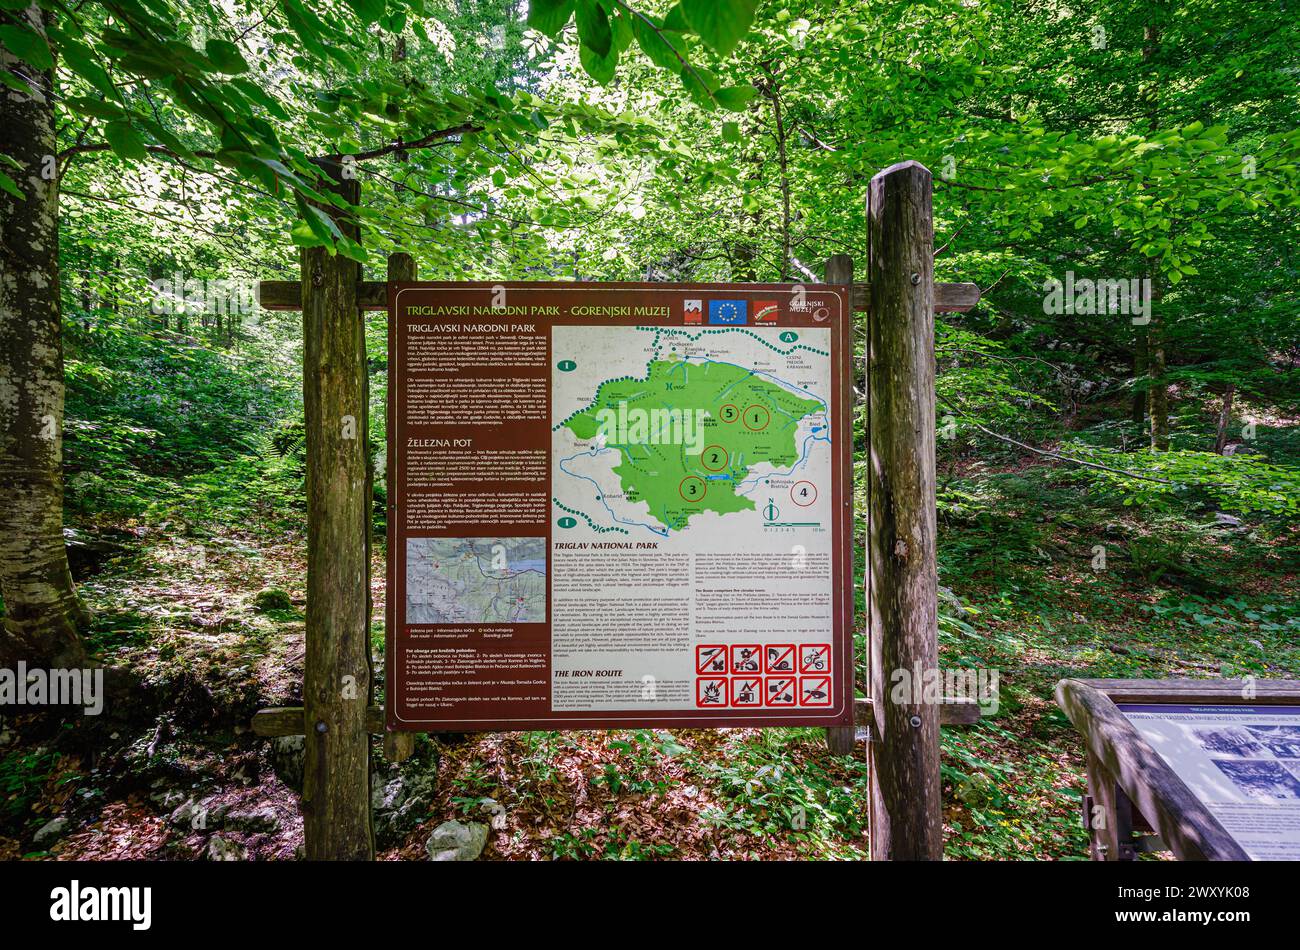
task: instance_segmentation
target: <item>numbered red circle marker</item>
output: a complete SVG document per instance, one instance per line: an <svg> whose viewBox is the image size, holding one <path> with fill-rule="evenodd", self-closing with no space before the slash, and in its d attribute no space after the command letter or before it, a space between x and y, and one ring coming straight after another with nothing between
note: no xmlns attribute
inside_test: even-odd
<svg viewBox="0 0 1300 950"><path fill-rule="evenodd" d="M697 476L688 476L679 483L679 493L684 500L693 503L699 502L704 498L707 491L707 484Z"/></svg>
<svg viewBox="0 0 1300 950"><path fill-rule="evenodd" d="M816 501L818 494L817 487L810 481L803 480L796 483L791 489L790 495L793 502L797 505L804 507L810 506Z"/></svg>
<svg viewBox="0 0 1300 950"><path fill-rule="evenodd" d="M746 408L743 415L743 420L745 427L753 431L760 431L764 429L770 424L771 418L770 410L763 406L755 404Z"/></svg>
<svg viewBox="0 0 1300 950"><path fill-rule="evenodd" d="M712 472L722 472L728 465L728 453L721 445L710 445L705 448L701 454L701 466Z"/></svg>

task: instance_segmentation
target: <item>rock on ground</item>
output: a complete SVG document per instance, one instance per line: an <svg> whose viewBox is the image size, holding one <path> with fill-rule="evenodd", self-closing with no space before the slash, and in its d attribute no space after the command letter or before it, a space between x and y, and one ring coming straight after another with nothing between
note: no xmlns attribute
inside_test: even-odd
<svg viewBox="0 0 1300 950"><path fill-rule="evenodd" d="M275 775L287 786L300 794L303 790L305 750L305 737L300 735L277 737L271 740L270 759Z"/></svg>
<svg viewBox="0 0 1300 950"><path fill-rule="evenodd" d="M248 854L246 848L234 841L221 835L213 835L208 841L204 854L207 859L213 861L240 861L247 860Z"/></svg>
<svg viewBox="0 0 1300 950"><path fill-rule="evenodd" d="M470 861L478 858L487 843L488 827L482 823L451 820L443 823L434 829L427 840L426 847L430 861Z"/></svg>
<svg viewBox="0 0 1300 950"><path fill-rule="evenodd" d="M371 799L377 847L385 848L398 843L404 836L412 831L427 817L436 789L436 769L426 764L414 761L400 767L391 766L386 770L376 770L371 777Z"/></svg>
<svg viewBox="0 0 1300 950"><path fill-rule="evenodd" d="M33 844L40 845L53 842L63 835L68 825L68 819L60 815L42 826L35 834L33 838Z"/></svg>

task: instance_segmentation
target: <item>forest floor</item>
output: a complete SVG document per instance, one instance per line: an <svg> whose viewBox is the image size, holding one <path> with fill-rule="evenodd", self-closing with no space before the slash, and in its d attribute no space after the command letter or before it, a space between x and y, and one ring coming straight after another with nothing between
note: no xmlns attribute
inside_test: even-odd
<svg viewBox="0 0 1300 950"><path fill-rule="evenodd" d="M1300 669L1300 532L1224 522L1210 510L1158 517L1120 506L1099 508L1051 465L1025 463L1002 470L950 473L941 503L942 665L999 671L998 709L976 725L944 729L945 834L950 858L1081 859L1088 853L1080 818L1083 767L1080 739L1052 701L1054 684L1065 676L1292 676ZM271 742L249 732L249 717L259 708L301 702L305 545L302 533L271 525L200 532L163 522L116 526L128 532L121 551L79 581L95 617L92 641L105 665L125 676L131 698L97 718L8 717L0 727L0 858L289 859L300 851L302 833L295 792L281 777L293 771L273 762ZM478 820L492 827L483 859L566 858L860 858L869 853L863 744L851 758L830 756L820 730L731 730L480 734L420 738L416 757L399 769L385 766L376 743L381 780L403 807L380 825L379 846L385 859L423 859L429 831L447 819ZM383 617L383 550L374 563L376 618ZM371 628L378 658L383 649L382 618ZM60 816L63 824L34 841L36 833ZM1098 567L1098 544L1109 557Z"/></svg>

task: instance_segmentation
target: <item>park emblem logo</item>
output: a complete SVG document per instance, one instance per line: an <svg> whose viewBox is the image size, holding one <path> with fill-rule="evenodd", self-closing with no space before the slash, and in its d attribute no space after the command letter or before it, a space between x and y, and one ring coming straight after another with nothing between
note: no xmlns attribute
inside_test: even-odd
<svg viewBox="0 0 1300 950"><path fill-rule="evenodd" d="M779 304L775 301L759 301L755 303L755 313L754 320L755 324L774 324L778 322L779 314Z"/></svg>
<svg viewBox="0 0 1300 950"><path fill-rule="evenodd" d="M684 304L683 316L685 325L695 325L702 324L703 312L703 301L700 299L685 299Z"/></svg>
<svg viewBox="0 0 1300 950"><path fill-rule="evenodd" d="M748 302L744 300L724 299L709 300L708 321L709 325L743 325L748 323Z"/></svg>

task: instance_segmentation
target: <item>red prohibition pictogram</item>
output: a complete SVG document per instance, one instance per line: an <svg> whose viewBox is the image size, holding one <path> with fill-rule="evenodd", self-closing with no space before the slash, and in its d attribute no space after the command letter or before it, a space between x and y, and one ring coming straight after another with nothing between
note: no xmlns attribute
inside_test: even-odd
<svg viewBox="0 0 1300 950"><path fill-rule="evenodd" d="M730 646L731 656L731 673L736 674L761 673L761 647L757 644L740 644Z"/></svg>
<svg viewBox="0 0 1300 950"><path fill-rule="evenodd" d="M728 703L728 680L722 677L713 678L703 677L697 679L696 702L697 707L725 707Z"/></svg>
<svg viewBox="0 0 1300 950"><path fill-rule="evenodd" d="M697 674L719 674L727 672L727 649L725 645L717 644L713 645L696 645L696 660Z"/></svg>
<svg viewBox="0 0 1300 950"><path fill-rule="evenodd" d="M793 644L770 644L764 647L764 669L767 674L795 673L795 648Z"/></svg>
<svg viewBox="0 0 1300 950"><path fill-rule="evenodd" d="M796 685L794 676L777 676L775 677L767 677L765 681L765 705L771 707L792 706L796 705Z"/></svg>
<svg viewBox="0 0 1300 950"><path fill-rule="evenodd" d="M739 707L750 706L761 706L763 702L763 682L761 677L733 677L731 681L731 705Z"/></svg>
<svg viewBox="0 0 1300 950"><path fill-rule="evenodd" d="M800 677L799 692L799 705L804 706L831 706L831 678L827 676L812 676L810 677Z"/></svg>
<svg viewBox="0 0 1300 950"><path fill-rule="evenodd" d="M804 674L826 673L830 670L831 649L829 644L801 644L799 650L799 673Z"/></svg>

